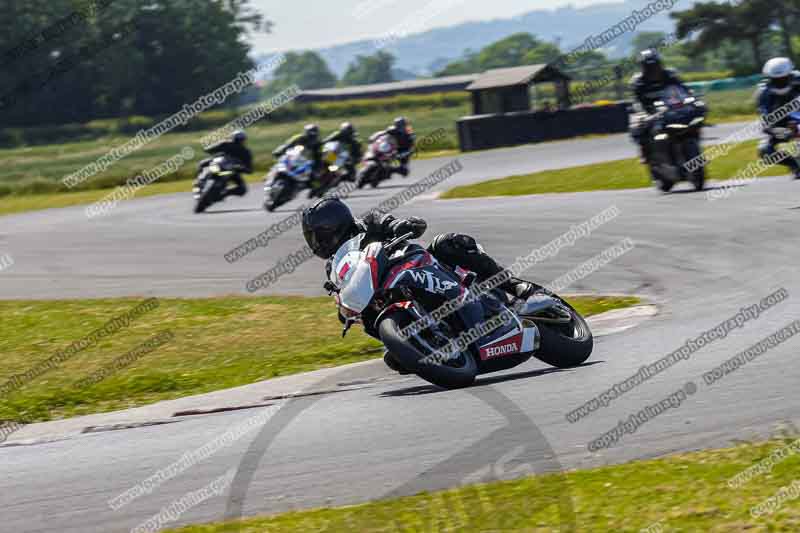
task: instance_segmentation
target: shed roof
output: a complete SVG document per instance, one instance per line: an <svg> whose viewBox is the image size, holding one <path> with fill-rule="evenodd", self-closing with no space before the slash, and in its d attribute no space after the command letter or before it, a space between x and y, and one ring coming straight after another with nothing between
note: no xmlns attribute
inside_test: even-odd
<svg viewBox="0 0 800 533"><path fill-rule="evenodd" d="M373 97L377 95L411 92L428 89L432 90L439 89L443 91L448 90L462 90L469 84L477 79L480 75L472 74L466 75L420 79L395 82L326 89L310 90L302 91L301 96L307 99L322 98Z"/></svg>
<svg viewBox="0 0 800 533"><path fill-rule="evenodd" d="M515 67L494 69L485 72L465 89L471 91L494 88L509 87L519 85L528 85L535 82L553 81L557 79L569 79L569 77L554 67L548 64L538 64Z"/></svg>

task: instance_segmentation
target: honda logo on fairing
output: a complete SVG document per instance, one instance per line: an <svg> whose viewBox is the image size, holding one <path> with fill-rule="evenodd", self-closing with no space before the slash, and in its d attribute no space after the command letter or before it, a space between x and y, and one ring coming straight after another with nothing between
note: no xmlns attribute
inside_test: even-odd
<svg viewBox="0 0 800 533"><path fill-rule="evenodd" d="M486 357L493 357L519 351L518 344L515 342L508 344L494 347L486 348Z"/></svg>

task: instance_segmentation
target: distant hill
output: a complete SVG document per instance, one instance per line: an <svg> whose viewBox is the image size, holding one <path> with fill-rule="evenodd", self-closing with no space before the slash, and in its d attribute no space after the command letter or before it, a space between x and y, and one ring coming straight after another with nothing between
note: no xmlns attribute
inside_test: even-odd
<svg viewBox="0 0 800 533"><path fill-rule="evenodd" d="M518 32L529 32L544 40L558 43L565 51L580 44L589 36L599 34L631 15L634 9L640 10L653 0L629 0L619 3L600 4L582 8L566 7L550 10L537 10L511 18L469 23L434 29L401 39L384 49L397 57L396 68L422 75L429 75L451 61L459 58L466 49L478 50L493 42ZM373 55L376 51L372 40L364 40L317 50L340 78L356 55ZM660 13L638 27L635 31L673 31L674 25L667 13ZM606 52L613 57L624 55L629 50L632 34L624 34L614 41ZM676 4L676 10L690 7L685 0Z"/></svg>

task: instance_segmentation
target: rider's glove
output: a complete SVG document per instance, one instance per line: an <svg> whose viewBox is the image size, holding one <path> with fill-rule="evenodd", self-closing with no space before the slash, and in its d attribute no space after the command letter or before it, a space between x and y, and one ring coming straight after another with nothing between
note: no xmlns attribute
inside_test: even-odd
<svg viewBox="0 0 800 533"><path fill-rule="evenodd" d="M427 224L423 219L416 217L409 217L409 218L396 221L392 228L396 236L401 236L405 234L411 233L413 234L412 238L417 238L423 235L427 228Z"/></svg>

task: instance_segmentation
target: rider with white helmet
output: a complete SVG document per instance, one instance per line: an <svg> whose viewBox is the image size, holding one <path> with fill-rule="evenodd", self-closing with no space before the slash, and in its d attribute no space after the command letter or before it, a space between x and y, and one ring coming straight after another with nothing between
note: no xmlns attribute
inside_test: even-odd
<svg viewBox="0 0 800 533"><path fill-rule="evenodd" d="M759 114L765 119L764 131L768 136L759 146L759 155L763 158L778 153L776 145L789 139L777 137L774 128L785 128L790 120L788 116L776 122L770 122L766 117L781 108L800 111L800 99L796 103L798 109L790 109L786 106L800 96L800 73L796 70L791 60L784 57L778 57L769 60L764 66L763 73L766 80L759 87L756 96ZM800 163L787 153L781 152L786 155L780 162L791 169L795 178L800 179Z"/></svg>

